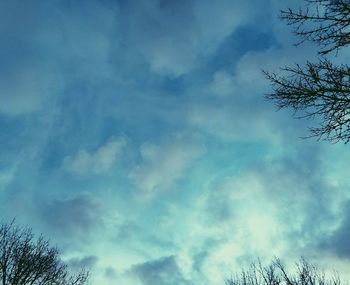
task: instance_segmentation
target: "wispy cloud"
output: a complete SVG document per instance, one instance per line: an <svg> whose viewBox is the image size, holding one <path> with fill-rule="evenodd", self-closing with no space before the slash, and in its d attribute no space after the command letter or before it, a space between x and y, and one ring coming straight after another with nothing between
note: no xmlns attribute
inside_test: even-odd
<svg viewBox="0 0 350 285"><path fill-rule="evenodd" d="M130 273L136 275L141 282L141 284L148 285L154 284L155 285L161 284L174 285L176 284L183 285L193 284L184 278L179 268L176 263L174 256L169 256L158 259L135 265L130 269Z"/></svg>
<svg viewBox="0 0 350 285"><path fill-rule="evenodd" d="M101 146L96 150L90 153L85 150L80 150L73 156L66 156L63 160L63 168L68 171L79 175L99 174L108 173L112 168L115 162L121 154L122 151L126 145L125 139L111 139L105 144Z"/></svg>

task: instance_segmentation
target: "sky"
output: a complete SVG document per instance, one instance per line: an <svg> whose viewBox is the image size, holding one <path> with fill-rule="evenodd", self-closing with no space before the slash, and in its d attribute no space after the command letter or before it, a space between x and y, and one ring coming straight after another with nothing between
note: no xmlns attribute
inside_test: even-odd
<svg viewBox="0 0 350 285"><path fill-rule="evenodd" d="M0 209L2 222L16 219L16 223L30 226L36 234L41 233L60 249L62 258L74 272L83 266L91 271L91 285L162 285L223 284L226 279L258 258L268 263L275 255L287 263L295 263L301 256L327 269L334 269L346 275L350 257L350 178L348 174L349 150L347 145L300 138L308 135L308 127L318 122L294 119L291 110L277 111L276 107L263 97L272 89L260 70L276 70L283 66L317 59L316 47L310 44L296 47L292 44L298 41L291 33L291 29L278 19L278 10L301 5L302 1L258 0L138 0L74 0L2 0L0 5ZM350 52L339 53L337 60L349 60Z"/></svg>

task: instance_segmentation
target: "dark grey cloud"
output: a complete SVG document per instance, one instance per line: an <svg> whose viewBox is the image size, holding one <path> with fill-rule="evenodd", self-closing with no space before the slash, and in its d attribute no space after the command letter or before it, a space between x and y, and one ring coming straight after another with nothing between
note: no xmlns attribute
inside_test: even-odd
<svg viewBox="0 0 350 285"><path fill-rule="evenodd" d="M320 238L322 239L319 244L319 250L324 250L329 251L339 257L343 258L350 259L350 238L349 240L350 234L350 203L348 200L342 208L340 216L341 222L339 227L333 232Z"/></svg>
<svg viewBox="0 0 350 285"><path fill-rule="evenodd" d="M120 225L113 240L117 244L121 244L129 247L132 245L138 248L140 245L149 247L153 247L164 250L168 250L174 247L174 242L166 238L162 238L162 237L149 231L149 228L140 225L132 221L128 221Z"/></svg>
<svg viewBox="0 0 350 285"><path fill-rule="evenodd" d="M48 228L57 234L64 236L68 235L72 236L77 235L89 236L90 232L102 225L102 218L101 220L102 212L101 205L98 200L85 194L80 194L72 198L64 199L55 199L43 205L41 212L41 216Z"/></svg>
<svg viewBox="0 0 350 285"><path fill-rule="evenodd" d="M174 256L168 256L159 259L135 265L130 269L130 273L134 275L145 285L188 285L192 283L185 279L180 270L177 264Z"/></svg>
<svg viewBox="0 0 350 285"><path fill-rule="evenodd" d="M67 263L70 268L76 271L83 269L91 270L96 264L98 260L98 257L93 255L89 255L91 256L85 256L81 258L73 258L68 260Z"/></svg>

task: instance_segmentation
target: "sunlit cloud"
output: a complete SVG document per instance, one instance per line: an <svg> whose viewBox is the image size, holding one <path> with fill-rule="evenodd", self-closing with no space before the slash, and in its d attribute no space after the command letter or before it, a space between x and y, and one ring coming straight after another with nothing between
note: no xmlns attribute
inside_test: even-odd
<svg viewBox="0 0 350 285"><path fill-rule="evenodd" d="M66 156L63 160L63 168L68 171L79 175L100 174L105 173L110 171L118 157L121 153L126 144L125 139L112 139L105 144L101 146L94 152L90 153L85 150L80 150L73 156Z"/></svg>

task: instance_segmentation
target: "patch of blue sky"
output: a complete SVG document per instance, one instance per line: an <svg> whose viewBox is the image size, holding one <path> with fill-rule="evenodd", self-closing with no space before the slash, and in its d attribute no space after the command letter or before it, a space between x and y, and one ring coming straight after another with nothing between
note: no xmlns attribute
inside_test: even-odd
<svg viewBox="0 0 350 285"><path fill-rule="evenodd" d="M27 138L23 131L28 125L28 121L24 121L20 118L12 118L4 115L0 115L0 127L2 131L0 134L0 140L2 148L5 151L1 155L1 157L9 157L13 153L17 151L19 147L24 145Z"/></svg>
<svg viewBox="0 0 350 285"><path fill-rule="evenodd" d="M261 30L255 25L247 25L238 28L230 35L225 39L217 49L213 56L208 58L208 66L209 70L215 71L224 69L233 72L236 65L240 58L247 53L252 52L262 51L279 45L273 34L263 30Z"/></svg>

